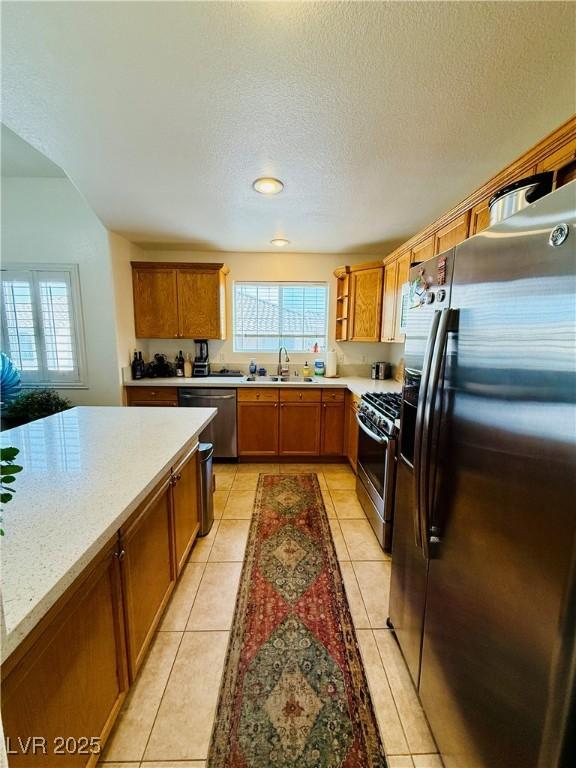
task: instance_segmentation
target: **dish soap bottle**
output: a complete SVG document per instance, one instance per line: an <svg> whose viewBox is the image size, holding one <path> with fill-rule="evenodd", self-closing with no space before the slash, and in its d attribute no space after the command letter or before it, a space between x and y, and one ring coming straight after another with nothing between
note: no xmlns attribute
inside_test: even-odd
<svg viewBox="0 0 576 768"><path fill-rule="evenodd" d="M249 371L251 375L255 375L257 371L257 365L255 360L251 360L249 366Z"/></svg>
<svg viewBox="0 0 576 768"><path fill-rule="evenodd" d="M310 375L310 368L308 363L306 360L305 364L302 369L302 376L305 377L309 377Z"/></svg>

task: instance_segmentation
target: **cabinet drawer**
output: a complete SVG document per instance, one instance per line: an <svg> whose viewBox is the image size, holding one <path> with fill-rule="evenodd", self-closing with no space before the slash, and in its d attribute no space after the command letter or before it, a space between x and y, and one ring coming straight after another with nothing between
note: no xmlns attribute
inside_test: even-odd
<svg viewBox="0 0 576 768"><path fill-rule="evenodd" d="M278 389L274 388L239 388L237 391L237 399L241 402L278 402Z"/></svg>
<svg viewBox="0 0 576 768"><path fill-rule="evenodd" d="M296 389L289 388L280 390L280 400L286 402L321 402L322 393L320 389L313 390L309 389Z"/></svg>
<svg viewBox="0 0 576 768"><path fill-rule="evenodd" d="M322 389L322 402L344 402L345 396L345 389Z"/></svg>
<svg viewBox="0 0 576 768"><path fill-rule="evenodd" d="M166 401L177 403L178 399L177 387L129 387L127 390L128 403L131 405L137 402L140 403Z"/></svg>

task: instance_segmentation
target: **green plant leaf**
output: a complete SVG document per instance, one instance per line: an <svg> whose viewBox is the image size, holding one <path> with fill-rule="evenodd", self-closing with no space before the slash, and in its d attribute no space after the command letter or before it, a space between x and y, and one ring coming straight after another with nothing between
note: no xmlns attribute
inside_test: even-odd
<svg viewBox="0 0 576 768"><path fill-rule="evenodd" d="M1 484L3 485L7 483L9 484L15 482L16 478L13 476L7 476L3 475L1 480Z"/></svg>
<svg viewBox="0 0 576 768"><path fill-rule="evenodd" d="M13 447L4 447L0 449L0 461L13 461L19 453L21 451L17 448Z"/></svg>
<svg viewBox="0 0 576 768"><path fill-rule="evenodd" d="M23 468L21 466L13 464L8 464L0 467L0 475L4 476L5 475L10 475L15 474L21 472Z"/></svg>
<svg viewBox="0 0 576 768"><path fill-rule="evenodd" d="M7 503L13 498L13 494L11 493L5 492L7 493L1 493L0 496L0 503L4 503L3 504Z"/></svg>

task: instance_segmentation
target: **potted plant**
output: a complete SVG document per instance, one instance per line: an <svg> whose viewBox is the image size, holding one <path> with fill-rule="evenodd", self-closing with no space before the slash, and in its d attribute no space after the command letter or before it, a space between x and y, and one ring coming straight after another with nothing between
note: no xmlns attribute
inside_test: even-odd
<svg viewBox="0 0 576 768"><path fill-rule="evenodd" d="M3 409L2 417L5 427L9 428L17 426L69 409L73 406L69 400L60 396L54 389L34 389L22 393Z"/></svg>

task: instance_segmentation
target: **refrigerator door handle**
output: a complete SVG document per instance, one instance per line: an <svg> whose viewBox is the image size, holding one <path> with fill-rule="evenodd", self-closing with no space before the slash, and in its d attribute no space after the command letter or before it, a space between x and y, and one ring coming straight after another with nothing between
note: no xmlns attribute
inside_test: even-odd
<svg viewBox="0 0 576 768"><path fill-rule="evenodd" d="M435 311L432 321L425 349L420 381L415 427L414 448L414 493L415 503L414 526L415 542L417 547L422 547L421 510L421 487L422 483L421 474L422 463L421 454L423 431L423 421L427 395L430 370L440 319L441 311Z"/></svg>
<svg viewBox="0 0 576 768"><path fill-rule="evenodd" d="M430 556L430 524L431 514L430 469L434 413L436 404L440 377L445 357L445 352L448 333L455 329L456 310L446 308L441 312L433 355L431 360L423 419L422 431L421 460L420 474L421 480L420 488L421 492L419 507L423 554L427 560Z"/></svg>

